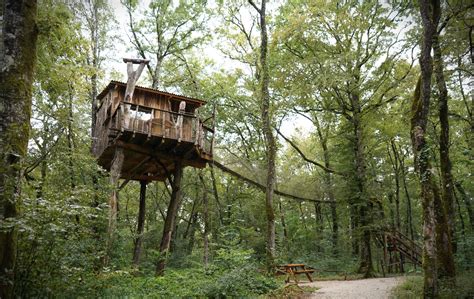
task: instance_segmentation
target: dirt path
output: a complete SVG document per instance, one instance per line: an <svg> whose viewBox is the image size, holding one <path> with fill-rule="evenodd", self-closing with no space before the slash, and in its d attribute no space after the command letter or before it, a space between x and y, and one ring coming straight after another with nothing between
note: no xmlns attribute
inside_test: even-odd
<svg viewBox="0 0 474 299"><path fill-rule="evenodd" d="M341 298L345 299L360 298L376 299L385 298L389 298L393 288L404 281L405 277L393 277L389 278L379 278L345 281L317 281L312 283L304 284L306 285L320 288L312 294L310 298Z"/></svg>

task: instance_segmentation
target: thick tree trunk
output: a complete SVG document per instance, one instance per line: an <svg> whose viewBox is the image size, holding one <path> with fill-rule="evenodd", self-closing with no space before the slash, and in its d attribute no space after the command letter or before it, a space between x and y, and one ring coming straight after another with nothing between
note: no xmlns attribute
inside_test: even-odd
<svg viewBox="0 0 474 299"><path fill-rule="evenodd" d="M158 89L160 86L161 82L161 78L160 78L162 70L162 68L163 58L159 58L157 61L155 68L152 74L150 74L152 78L152 88Z"/></svg>
<svg viewBox="0 0 474 299"><path fill-rule="evenodd" d="M266 0L262 0L260 8L257 7L252 0L248 1L256 9L259 14L260 20L260 32L261 42L260 46L261 94L261 113L266 149L266 160L267 174L265 198L265 203L267 219L266 254L267 252L267 269L272 273L275 266L276 247L275 242L275 216L273 206L273 199L276 177L275 169L276 149L276 143L272 128L270 106L269 81L269 73L267 60L268 52L268 38L266 20Z"/></svg>
<svg viewBox="0 0 474 299"><path fill-rule="evenodd" d="M354 93L351 96L351 105L353 109L352 119L354 144L354 154L355 162L354 166L355 174L356 188L354 196L354 203L358 208L362 239L360 245L360 263L358 271L359 273L363 273L365 278L374 277L373 268L371 246L371 236L370 227L371 223L370 218L370 206L366 193L365 160L363 134L362 122L361 118L362 116L360 102L360 98L358 94Z"/></svg>
<svg viewBox="0 0 474 299"><path fill-rule="evenodd" d="M441 14L440 0L433 0L431 8L432 10L432 26L434 26L432 37L432 45L434 56L433 62L431 61L439 93L439 116L441 131L439 140L440 150L441 181L442 183L440 197L435 196L435 207L437 230L437 236L436 240L438 263L438 277L455 278L455 270L453 252L452 239L454 231L454 197L453 190L454 186L451 171L451 164L449 156L449 131L448 108L448 95L443 70L442 56L437 29Z"/></svg>
<svg viewBox="0 0 474 299"><path fill-rule="evenodd" d="M451 164L449 150L450 142L449 134L448 103L448 93L444 76L442 56L439 40L439 35L436 33L433 38L434 68L434 72L439 93L439 99L438 103L440 126L439 148L441 173L442 191L443 204L446 216L447 224L447 232L442 232L448 235L444 237L451 240L450 244L444 244L446 255L450 251L454 253L456 251L455 232L455 220L454 197L454 184L451 169ZM443 257L448 264L443 265L446 276L451 277L455 276L453 255ZM436 10L438 13L438 21L440 16L439 5Z"/></svg>
<svg viewBox="0 0 474 299"><path fill-rule="evenodd" d="M138 268L140 260L142 250L143 236L145 220L146 208L146 197L147 181L142 180L140 183L140 191L139 206L139 210L137 220L137 227L136 236L134 242L134 247L132 263L132 267Z"/></svg>
<svg viewBox="0 0 474 299"><path fill-rule="evenodd" d="M110 171L110 184L113 188L111 196L109 198L109 211L108 226L106 246L106 253L104 257L104 261L103 265L107 266L109 261L115 237L116 226L118 209L118 185L124 160L124 155L123 148L119 147L116 147Z"/></svg>
<svg viewBox="0 0 474 299"><path fill-rule="evenodd" d="M181 184L183 173L183 168L180 162L176 162L172 180L171 184L172 192L169 204L166 215L165 223L164 224L162 237L159 250L160 250L160 257L156 267L156 275L160 276L164 274L164 272L170 248L171 239L175 226L175 222L178 210L178 207L181 200Z"/></svg>
<svg viewBox="0 0 474 299"><path fill-rule="evenodd" d="M4 224L0 232L0 298L12 298L17 247L16 246L17 238L15 224L17 213L17 202L19 198L22 173L22 161L26 154L29 135L29 124L31 113L31 103L33 76L36 57L36 45L37 35L36 18L37 4L35 0L4 0L0 6L1 25L0 36L0 167L0 221Z"/></svg>
<svg viewBox="0 0 474 299"><path fill-rule="evenodd" d="M430 163L429 155L430 151L425 137L429 112L430 99L431 93L431 81L433 68L431 55L432 41L434 35L437 27L433 22L433 4L438 0L420 0L420 11L423 28L420 63L421 76L416 88L412 107L411 130L412 143L416 161L415 165L418 171L421 188L421 194L423 213L423 237L424 241L423 254L424 284L424 298L434 298L438 296L438 277L436 263L437 258L436 253L436 218L435 203L436 197L439 197L439 191L436 184L433 180L433 175Z"/></svg>

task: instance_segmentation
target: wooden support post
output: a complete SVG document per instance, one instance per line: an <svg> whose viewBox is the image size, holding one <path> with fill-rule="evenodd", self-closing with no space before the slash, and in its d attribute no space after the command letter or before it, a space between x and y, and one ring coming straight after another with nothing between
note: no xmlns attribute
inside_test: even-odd
<svg viewBox="0 0 474 299"><path fill-rule="evenodd" d="M127 73L128 77L126 89L125 94L124 101L128 102L132 102L135 86L144 68L149 62L149 60L137 59L128 59L124 58L123 61L127 63ZM139 65L136 71L133 70L133 64L139 64Z"/></svg>
<svg viewBox="0 0 474 299"><path fill-rule="evenodd" d="M175 220L177 215L179 203L181 199L181 182L183 174L183 168L181 162L175 162L175 167L173 175L173 179L171 183L172 192L168 208L164 225L162 237L160 245L160 255L159 260L157 264L156 271L156 275L160 276L164 274L164 270L166 265L166 261L168 257L170 246L171 238L175 225Z"/></svg>
<svg viewBox="0 0 474 299"><path fill-rule="evenodd" d="M115 232L116 229L118 196L118 184L121 173L123 163L124 159L124 155L123 148L119 147L115 147L115 152L110 171L110 183L113 188L112 193L109 199L109 210L108 231L106 245L106 252L103 261L104 266L107 266L110 256L113 245Z"/></svg>
<svg viewBox="0 0 474 299"><path fill-rule="evenodd" d="M138 268L141 255L143 238L143 233L145 220L146 204L146 195L147 181L143 180L140 183L140 190L139 209L137 221L137 227L136 236L134 242L134 249L133 253L132 266Z"/></svg>

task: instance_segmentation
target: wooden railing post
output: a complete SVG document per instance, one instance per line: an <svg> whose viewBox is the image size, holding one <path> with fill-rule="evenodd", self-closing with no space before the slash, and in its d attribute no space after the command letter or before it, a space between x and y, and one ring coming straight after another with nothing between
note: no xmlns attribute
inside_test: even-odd
<svg viewBox="0 0 474 299"><path fill-rule="evenodd" d="M162 122L161 126L162 136L165 137L166 137L165 121L166 115L165 113L162 113L163 117L162 118Z"/></svg>
<svg viewBox="0 0 474 299"><path fill-rule="evenodd" d="M215 134L215 120L216 110L216 106L215 102L213 106L212 121L212 132L211 143L210 154L213 155L214 144Z"/></svg>
<svg viewBox="0 0 474 299"><path fill-rule="evenodd" d="M136 105L135 116L133 122L133 135L134 137L137 128L138 118L138 113L139 107L140 106Z"/></svg>

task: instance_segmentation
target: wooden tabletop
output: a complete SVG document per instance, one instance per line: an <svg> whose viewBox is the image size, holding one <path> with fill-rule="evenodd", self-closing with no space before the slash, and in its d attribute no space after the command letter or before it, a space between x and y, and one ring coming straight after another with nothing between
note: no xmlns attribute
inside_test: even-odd
<svg viewBox="0 0 474 299"><path fill-rule="evenodd" d="M286 264L284 265L280 265L277 267L284 268L300 268L298 267L304 268L305 266L305 264Z"/></svg>

